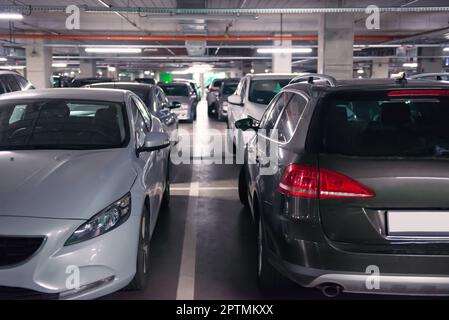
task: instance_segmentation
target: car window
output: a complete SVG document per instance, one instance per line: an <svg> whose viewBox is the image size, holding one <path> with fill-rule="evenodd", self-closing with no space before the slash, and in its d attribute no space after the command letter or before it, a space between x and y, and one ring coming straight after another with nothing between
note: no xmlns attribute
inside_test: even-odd
<svg viewBox="0 0 449 320"><path fill-rule="evenodd" d="M282 89L285 86L289 83L291 79L266 79L262 80L252 80L250 85L248 99L249 101L260 104L268 105L270 102Z"/></svg>
<svg viewBox="0 0 449 320"><path fill-rule="evenodd" d="M164 91L167 96L189 96L189 86L187 85L160 85L161 89Z"/></svg>
<svg viewBox="0 0 449 320"><path fill-rule="evenodd" d="M291 98L292 98L293 94L288 92L285 92L280 94L276 101L267 111L264 115L263 120L261 124L261 128L267 130L266 134L271 134L267 131L274 129L278 119L284 109L284 108L288 103Z"/></svg>
<svg viewBox="0 0 449 320"><path fill-rule="evenodd" d="M302 96L298 94L293 94L293 96L286 106L283 110L281 115L275 127L278 131L278 140L282 142L288 142L293 136L295 130L300 120L302 114L307 104L307 100Z"/></svg>
<svg viewBox="0 0 449 320"><path fill-rule="evenodd" d="M233 82L224 82L222 86L222 94L225 95L232 95L236 91L238 84L239 83Z"/></svg>
<svg viewBox="0 0 449 320"><path fill-rule="evenodd" d="M21 91L22 89L18 82L17 81L15 76L13 75L5 75L5 78L12 92L13 91Z"/></svg>
<svg viewBox="0 0 449 320"><path fill-rule="evenodd" d="M31 85L30 84L26 79L22 77L17 75L16 78L16 79L19 83L23 90L24 89L30 89Z"/></svg>
<svg viewBox="0 0 449 320"><path fill-rule="evenodd" d="M19 100L0 102L0 150L22 149L26 150L43 148L48 149L74 149L78 150L116 148L122 147L128 138L126 117L123 104L118 103L83 100L57 99L46 99L37 101Z"/></svg>
<svg viewBox="0 0 449 320"><path fill-rule="evenodd" d="M212 87L219 88L220 88L221 84L222 86L223 80L214 80L212 84Z"/></svg>
<svg viewBox="0 0 449 320"><path fill-rule="evenodd" d="M8 92L7 87L6 87L4 82L3 79L0 78L0 94L6 93Z"/></svg>
<svg viewBox="0 0 449 320"><path fill-rule="evenodd" d="M132 100L131 98L131 108L133 112L134 116L135 138L136 136L136 147L140 147L144 145L146 134L149 133L149 129L143 115L142 114L137 104L137 100L133 98Z"/></svg>
<svg viewBox="0 0 449 320"><path fill-rule="evenodd" d="M148 129L151 128L151 117L148 110L146 106L140 99L136 97L132 97L132 99L134 102L139 112L143 118Z"/></svg>
<svg viewBox="0 0 449 320"><path fill-rule="evenodd" d="M346 92L329 98L323 105L327 107L322 126L322 152L332 154L341 154L353 156L402 157L449 157L449 127L446 122L449 117L449 98L438 96L402 97L398 98L390 97L384 93L350 93Z"/></svg>

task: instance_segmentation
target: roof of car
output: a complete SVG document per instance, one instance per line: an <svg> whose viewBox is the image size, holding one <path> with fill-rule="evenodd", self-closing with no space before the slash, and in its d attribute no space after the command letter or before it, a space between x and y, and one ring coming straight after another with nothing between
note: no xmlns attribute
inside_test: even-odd
<svg viewBox="0 0 449 320"><path fill-rule="evenodd" d="M400 89L415 89L422 88L424 89L429 88L436 89L440 88L445 89L449 89L449 84L447 84L440 82L425 80L421 80L407 79L406 82L400 82L393 79L352 79L350 80L338 80L335 86L330 86L325 84L324 81L317 81L313 84L309 84L305 82L295 83L287 85L284 89L291 89L304 90L306 86L307 88L313 87L321 89L319 90L333 91L346 90L350 89L355 91L362 90L377 90Z"/></svg>
<svg viewBox="0 0 449 320"><path fill-rule="evenodd" d="M113 88L120 89L120 87L132 88L139 89L150 89L154 86L153 85L145 83L131 82L103 82L99 83L96 83L88 85L91 88Z"/></svg>
<svg viewBox="0 0 449 320"><path fill-rule="evenodd" d="M423 77L434 76L449 76L449 73L441 72L437 73L426 73L416 74L409 77L411 79Z"/></svg>
<svg viewBox="0 0 449 320"><path fill-rule="evenodd" d="M178 81L172 81L174 82L164 83L159 84L159 86L172 85L178 85L189 86L189 83L188 82Z"/></svg>
<svg viewBox="0 0 449 320"><path fill-rule="evenodd" d="M97 88L99 89L85 88L55 88L51 89L43 89L20 91L0 95L0 100L30 99L63 99L86 100L110 101L113 102L123 102L127 91L126 90L112 89L105 89Z"/></svg>
<svg viewBox="0 0 449 320"><path fill-rule="evenodd" d="M248 74L247 76L251 77L250 78L263 80L276 79L291 79L298 75L299 74L289 73L261 73L259 74Z"/></svg>

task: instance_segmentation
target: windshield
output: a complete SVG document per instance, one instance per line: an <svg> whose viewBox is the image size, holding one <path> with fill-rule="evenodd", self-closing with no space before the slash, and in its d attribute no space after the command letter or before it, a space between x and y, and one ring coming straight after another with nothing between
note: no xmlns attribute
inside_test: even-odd
<svg viewBox="0 0 449 320"><path fill-rule="evenodd" d="M237 83L231 83L225 82L223 86L223 90L222 91L224 95L233 95L236 90L238 85L238 81Z"/></svg>
<svg viewBox="0 0 449 320"><path fill-rule="evenodd" d="M160 85L160 86L163 90L167 96L189 96L189 91L187 85Z"/></svg>
<svg viewBox="0 0 449 320"><path fill-rule="evenodd" d="M255 80L251 81L249 92L249 98L248 96L249 101L260 104L268 105L275 95L281 91L281 89L289 83L291 79L267 79L263 80Z"/></svg>
<svg viewBox="0 0 449 320"><path fill-rule="evenodd" d="M324 101L324 104L327 108L324 120L322 136L323 153L340 154L354 156L401 157L449 157L449 101L447 97L434 96L406 97L389 97L384 93L350 93L346 92Z"/></svg>
<svg viewBox="0 0 449 320"><path fill-rule="evenodd" d="M101 149L122 147L126 143L127 137L126 111L123 104L107 102L76 100L51 99L47 100L31 101L25 100L12 102L8 101L0 102L0 150L55 149Z"/></svg>

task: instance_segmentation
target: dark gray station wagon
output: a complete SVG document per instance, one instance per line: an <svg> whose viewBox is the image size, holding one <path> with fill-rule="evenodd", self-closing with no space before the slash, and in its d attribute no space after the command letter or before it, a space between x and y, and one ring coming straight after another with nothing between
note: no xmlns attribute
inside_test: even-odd
<svg viewBox="0 0 449 320"><path fill-rule="evenodd" d="M260 284L266 288L281 288L293 281L303 286L320 288L327 296L334 296L343 291L350 292L431 295L449 295L449 85L435 82L403 79L393 80L358 80L338 81L326 75L308 75L293 79L273 100L259 123L251 119L243 119L236 122L236 128L247 130L252 128L258 131L245 148L246 162L242 169L239 181L239 192L242 203L250 208L258 228ZM265 159L273 156L268 143L274 144L278 159L273 174L261 174L262 169L269 165ZM277 128L278 134L275 139L261 129L272 130Z"/></svg>

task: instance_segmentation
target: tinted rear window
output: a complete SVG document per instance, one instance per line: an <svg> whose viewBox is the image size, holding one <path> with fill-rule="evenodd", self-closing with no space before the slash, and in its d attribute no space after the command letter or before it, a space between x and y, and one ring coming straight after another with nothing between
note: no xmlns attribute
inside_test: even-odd
<svg viewBox="0 0 449 320"><path fill-rule="evenodd" d="M160 85L160 86L167 96L189 96L189 91L187 85Z"/></svg>
<svg viewBox="0 0 449 320"><path fill-rule="evenodd" d="M273 98L281 91L281 89L289 83L291 79L267 79L263 80L255 80L251 81L249 95L249 101L261 104L268 105Z"/></svg>
<svg viewBox="0 0 449 320"><path fill-rule="evenodd" d="M330 154L340 154L354 156L394 157L449 157L449 98L432 96L408 97L388 97L387 92L377 93L352 93L346 92L327 98L323 101L324 107L322 130L322 152Z"/></svg>
<svg viewBox="0 0 449 320"><path fill-rule="evenodd" d="M233 83L225 82L223 85L223 94L226 95L232 95L236 91L238 84L239 83Z"/></svg>

